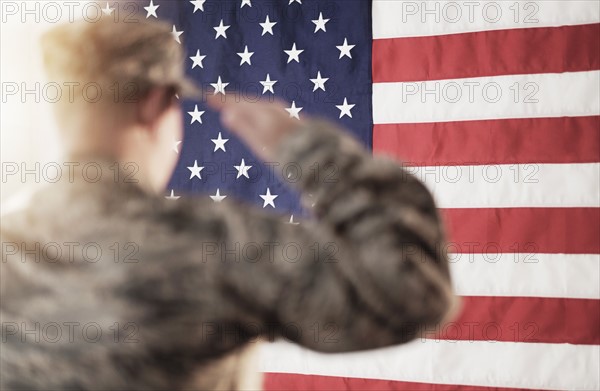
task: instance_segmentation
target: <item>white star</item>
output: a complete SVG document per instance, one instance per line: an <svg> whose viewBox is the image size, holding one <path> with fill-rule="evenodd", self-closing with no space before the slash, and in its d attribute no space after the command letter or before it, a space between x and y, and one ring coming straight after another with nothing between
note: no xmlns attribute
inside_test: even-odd
<svg viewBox="0 0 600 391"><path fill-rule="evenodd" d="M296 3L302 4L302 0L289 0L288 6L289 5L290 5L294 2L298 2Z"/></svg>
<svg viewBox="0 0 600 391"><path fill-rule="evenodd" d="M273 88L275 83L277 83L277 80L271 80L270 78L270 74L267 74L266 79L266 80L260 82L263 86L263 92L261 93L265 94L268 90L269 91L273 94L274 94L274 90Z"/></svg>
<svg viewBox="0 0 600 391"><path fill-rule="evenodd" d="M346 56L352 59L351 50L357 45L348 45L347 38L345 38L343 45L339 46L336 46L340 52L340 54L339 59L340 59L345 56Z"/></svg>
<svg viewBox="0 0 600 391"><path fill-rule="evenodd" d="M292 48L289 50L284 50L285 53L289 56L288 59L287 63L289 63L293 60L299 63L299 55L305 50L297 50L296 45L296 43L294 43Z"/></svg>
<svg viewBox="0 0 600 391"><path fill-rule="evenodd" d="M195 8L193 12L194 13L199 10L202 10L200 11L204 12L203 6L206 1L207 0L192 0L189 2L193 4Z"/></svg>
<svg viewBox="0 0 600 391"><path fill-rule="evenodd" d="M269 15L267 15L264 23L259 23L263 29L262 36L263 36L267 33L271 33L269 34L274 35L273 30L273 26L279 22L271 22L269 18Z"/></svg>
<svg viewBox="0 0 600 391"><path fill-rule="evenodd" d="M295 216L291 215L290 219L288 223L289 224L294 225L298 225L301 223L294 222L294 217Z"/></svg>
<svg viewBox="0 0 600 391"><path fill-rule="evenodd" d="M313 91L314 93L317 89L321 89L324 91L326 91L325 86L325 82L326 82L330 79L328 78L322 78L321 75L320 71L319 71L316 79L310 79L310 81L314 83L314 87Z"/></svg>
<svg viewBox="0 0 600 391"><path fill-rule="evenodd" d="M299 115L300 111L304 108L300 107L296 107L295 102L294 100L290 108L285 108L285 110L289 112L290 118L294 118L299 119Z"/></svg>
<svg viewBox="0 0 600 391"><path fill-rule="evenodd" d="M195 56L190 57L191 60L193 60L192 70L193 69L197 66L198 66L201 68L203 68L203 61L206 57L206 55L201 55L199 50L197 50L197 52Z"/></svg>
<svg viewBox="0 0 600 391"><path fill-rule="evenodd" d="M199 111L198 109L198 105L195 105L194 111L187 113L192 117L190 125L197 121L198 122L201 124L202 124L202 120L201 116L206 112L204 111Z"/></svg>
<svg viewBox="0 0 600 391"><path fill-rule="evenodd" d="M176 200L180 198L180 196L176 196L173 189L172 188L169 196L165 196L166 199L172 200Z"/></svg>
<svg viewBox="0 0 600 391"><path fill-rule="evenodd" d="M157 8L161 6L159 5L154 5L153 0L151 0L149 5L146 7L143 8L147 11L147 15L146 18L150 18L148 17L153 16L156 18L158 18L158 17L156 13Z"/></svg>
<svg viewBox="0 0 600 391"><path fill-rule="evenodd" d="M216 30L216 34L215 39L218 39L220 35L221 36L225 38L227 38L226 30L231 27L229 26L231 25L224 25L223 23L223 19L222 20L221 18L220 25L213 28Z"/></svg>
<svg viewBox="0 0 600 391"><path fill-rule="evenodd" d="M244 176L249 179L248 170L253 167L251 166L247 166L246 167L245 162L243 158L239 166L233 166L237 169L238 173L236 179L241 178L239 177Z"/></svg>
<svg viewBox="0 0 600 391"><path fill-rule="evenodd" d="M177 31L175 25L173 25L173 27L172 34L175 40L179 43L181 43L180 38L181 34L182 36L183 31Z"/></svg>
<svg viewBox="0 0 600 391"><path fill-rule="evenodd" d="M331 20L329 19L323 19L323 17L322 13L320 13L319 18L320 19L314 20L311 21L316 25L314 33L318 32L320 30L326 32L326 23L327 23Z"/></svg>
<svg viewBox="0 0 600 391"><path fill-rule="evenodd" d="M178 140L173 140L172 147L172 148L175 152L175 153L179 154L179 145L183 142Z"/></svg>
<svg viewBox="0 0 600 391"><path fill-rule="evenodd" d="M219 75L217 83L210 83L213 88L215 89L214 94L215 95L217 95L219 93L226 95L225 88L230 84L228 83L223 83L220 76Z"/></svg>
<svg viewBox="0 0 600 391"><path fill-rule="evenodd" d="M266 193L265 195L260 195L260 196L264 201L263 207L264 209L267 205L271 205L274 209L275 207L274 200L279 196L277 195L272 195L269 188L267 188Z"/></svg>
<svg viewBox="0 0 600 391"><path fill-rule="evenodd" d="M243 8L246 5L250 6L251 7L252 7L251 0L242 0L241 7L239 8Z"/></svg>
<svg viewBox="0 0 600 391"><path fill-rule="evenodd" d="M244 52L240 53L236 53L241 57L240 67L241 66L245 63L252 65L251 62L251 58L254 53L255 52L250 52L248 51L248 47L246 44Z"/></svg>
<svg viewBox="0 0 600 391"><path fill-rule="evenodd" d="M114 10L115 9L110 7L108 2L107 1L105 8L103 9L102 10L103 13L107 15L111 15Z"/></svg>
<svg viewBox="0 0 600 391"><path fill-rule="evenodd" d="M215 203L219 203L223 201L227 196L225 195L221 195L220 193L220 189L217 189L216 192L217 193L213 196L212 194L210 197Z"/></svg>
<svg viewBox="0 0 600 391"><path fill-rule="evenodd" d="M186 167L190 170L191 174L190 175L190 179L197 177L200 179L202 179L200 172L205 168L203 167L198 166L197 161L196 159L193 166Z"/></svg>
<svg viewBox="0 0 600 391"><path fill-rule="evenodd" d="M217 139L211 139L211 140L215 145L214 151L212 152L215 152L220 149L225 152L226 152L225 145L226 142L230 140L228 139L223 139L221 133L220 131Z"/></svg>
<svg viewBox="0 0 600 391"><path fill-rule="evenodd" d="M335 106L341 111L340 113L340 117L338 118L342 118L344 115L348 115L351 119L352 118L352 114L351 111L355 106L355 104L348 104L347 99L345 97L343 105L339 105Z"/></svg>

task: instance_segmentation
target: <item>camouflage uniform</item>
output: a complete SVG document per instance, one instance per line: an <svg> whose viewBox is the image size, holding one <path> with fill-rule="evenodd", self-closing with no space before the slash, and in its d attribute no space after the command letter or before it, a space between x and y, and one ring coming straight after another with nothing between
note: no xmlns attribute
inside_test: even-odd
<svg viewBox="0 0 600 391"><path fill-rule="evenodd" d="M96 183L76 178L55 183L36 193L27 207L2 218L1 314L2 318L1 389L158 390L229 390L261 388L252 349L261 341L282 337L307 348L323 352L347 352L404 343L415 338L423 327L437 325L453 315L457 301L452 292L442 224L432 197L424 185L389 158L373 157L349 136L325 122L312 121L283 141L276 153L279 168L291 162L301 177L294 184L315 216L294 226L280 216L229 198L218 204L206 197L171 200L147 193L128 177L105 162L100 166L110 173ZM315 339L314 328L330 331ZM54 243L63 249L61 256L47 243ZM62 337L57 341L55 329L62 329Z"/></svg>

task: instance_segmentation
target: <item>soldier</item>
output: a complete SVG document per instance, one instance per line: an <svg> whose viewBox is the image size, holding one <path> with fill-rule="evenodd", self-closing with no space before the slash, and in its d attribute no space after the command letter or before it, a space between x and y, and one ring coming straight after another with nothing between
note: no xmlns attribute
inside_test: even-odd
<svg viewBox="0 0 600 391"><path fill-rule="evenodd" d="M180 97L198 97L198 91L183 75L183 53L165 24L143 20L131 24L104 18L92 24L81 21L53 28L43 39L45 63L50 80L72 88L55 106L65 148L68 174L34 194L25 207L2 217L1 312L2 319L1 388L8 390L72 389L84 390L256 390L262 387L254 356L259 341L280 337L319 352L349 352L404 343L417 337L421 331L447 321L456 312L457 300L452 291L443 226L433 199L424 185L389 158L371 156L354 138L327 121L290 119L281 103L248 102L231 95L209 99L209 104L221 113L222 124L240 137L260 158L283 165L293 162L302 174L294 185L313 206L314 218L295 225L255 207L231 199L217 204L206 197L169 201L161 194L177 161L171 143L182 136ZM316 339L312 331L315 326L333 331ZM310 167L334 167L334 176ZM90 84L101 92L89 97Z"/></svg>

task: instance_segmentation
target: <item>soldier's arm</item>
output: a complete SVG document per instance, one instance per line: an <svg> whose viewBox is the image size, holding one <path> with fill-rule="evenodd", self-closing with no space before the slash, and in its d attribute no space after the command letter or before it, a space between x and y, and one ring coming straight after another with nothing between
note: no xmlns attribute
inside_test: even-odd
<svg viewBox="0 0 600 391"><path fill-rule="evenodd" d="M224 223L226 244L231 250L236 242L240 247L240 258L235 263L213 260L219 284L238 310L253 313L252 318L269 327L275 326L288 338L300 344L319 351L337 352L372 348L401 343L415 338L424 327L436 325L448 318L456 307L456 299L452 291L447 257L444 251L444 231L432 197L423 184L390 159L381 157L374 158L352 138L329 123L312 121L307 123L283 139L273 150L273 157L280 165L293 164L300 179L292 185L302 192L305 203L314 205L315 221L303 221L298 225L287 224L281 217L247 205L230 201L218 205L215 212Z"/></svg>

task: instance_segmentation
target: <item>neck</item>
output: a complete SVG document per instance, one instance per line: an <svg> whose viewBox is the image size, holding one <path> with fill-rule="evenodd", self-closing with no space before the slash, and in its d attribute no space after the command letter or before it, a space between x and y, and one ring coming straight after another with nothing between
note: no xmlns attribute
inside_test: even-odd
<svg viewBox="0 0 600 391"><path fill-rule="evenodd" d="M65 159L75 178L82 178L89 181L102 180L106 180L139 187L144 191L148 193L155 193L158 191L153 188L148 176L144 161L130 154L120 154L113 150L107 150L91 149L83 150L72 150L66 154Z"/></svg>

